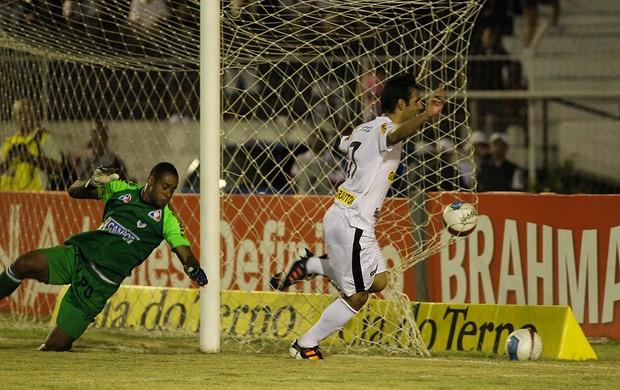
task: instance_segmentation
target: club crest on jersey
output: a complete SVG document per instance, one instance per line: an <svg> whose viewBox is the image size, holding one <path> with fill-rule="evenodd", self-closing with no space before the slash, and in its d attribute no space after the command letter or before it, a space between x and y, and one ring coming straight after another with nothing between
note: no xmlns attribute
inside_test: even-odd
<svg viewBox="0 0 620 390"><path fill-rule="evenodd" d="M121 195L118 199L122 200L124 203L128 203L132 198L131 194L123 194L125 195Z"/></svg>
<svg viewBox="0 0 620 390"><path fill-rule="evenodd" d="M140 228L144 228L148 225L146 223L140 220L138 220L137 223L137 227Z"/></svg>
<svg viewBox="0 0 620 390"><path fill-rule="evenodd" d="M380 127L380 130L381 134L385 134L387 130L387 123L382 123Z"/></svg>
<svg viewBox="0 0 620 390"><path fill-rule="evenodd" d="M396 178L397 173L396 172L395 170L391 170L389 174L388 175L388 180L390 183L394 181Z"/></svg>
<svg viewBox="0 0 620 390"><path fill-rule="evenodd" d="M155 210L148 213L148 216L152 219L158 222L162 219L161 218L162 210L160 209L156 210Z"/></svg>

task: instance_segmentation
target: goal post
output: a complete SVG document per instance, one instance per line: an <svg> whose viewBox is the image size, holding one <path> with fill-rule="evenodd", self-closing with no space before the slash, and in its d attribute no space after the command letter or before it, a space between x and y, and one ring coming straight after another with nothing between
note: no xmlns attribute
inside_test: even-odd
<svg viewBox="0 0 620 390"><path fill-rule="evenodd" d="M204 162L203 166L207 168L203 173L206 180L201 180L200 187L201 198L200 203L200 212L201 231L200 240L202 249L200 262L210 278L209 285L201 291L200 332L200 346L203 351L212 352L220 351L221 330L220 319L221 288L220 277L220 190L219 186L220 176L220 117L220 50L220 7L218 1L208 1L200 7L201 26L200 37L200 65L201 105L202 119L200 123L200 160Z"/></svg>

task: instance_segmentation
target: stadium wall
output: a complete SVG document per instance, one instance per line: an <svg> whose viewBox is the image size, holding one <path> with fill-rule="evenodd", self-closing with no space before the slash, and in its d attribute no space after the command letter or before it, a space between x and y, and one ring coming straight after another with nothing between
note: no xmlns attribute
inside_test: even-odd
<svg viewBox="0 0 620 390"><path fill-rule="evenodd" d="M620 201L619 195L570 195L510 193L479 193L479 220L477 230L466 239L460 240L428 259L428 292L430 302L486 304L550 305L570 306L587 337L620 339L620 224L615 213ZM302 247L307 246L316 253L323 253L321 219L331 201L329 197L284 196L276 203L273 196L257 195L227 195L222 198L222 289L245 291L267 291L269 275L283 266ZM103 205L99 202L70 199L65 193L1 192L0 197L0 219L4 227L0 236L0 268L5 269L15 257L29 250L61 243L69 234L97 227ZM182 288L193 287L166 244L162 244L123 284ZM52 312L59 287L26 281L12 297L0 304L0 310L19 309L42 316ZM174 199L175 210L185 222L194 250L199 254L198 196L181 194ZM389 213L385 213L377 236L392 267L411 254L411 239L395 244L390 240ZM414 302L416 289L412 269L395 278L396 289L405 292ZM314 280L299 284L299 292L329 292L330 284ZM387 200L385 207L396 213L407 209L406 199L392 198ZM301 233L301 237L293 237L288 226L293 222ZM428 207L440 207L444 203L440 200ZM445 231L440 239L450 240ZM235 237L245 237L242 243ZM66 210L80 210L72 214Z"/></svg>

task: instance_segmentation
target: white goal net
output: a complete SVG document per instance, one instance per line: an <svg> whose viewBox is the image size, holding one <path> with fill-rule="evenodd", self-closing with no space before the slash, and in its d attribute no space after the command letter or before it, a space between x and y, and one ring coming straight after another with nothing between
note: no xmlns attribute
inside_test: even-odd
<svg viewBox="0 0 620 390"><path fill-rule="evenodd" d="M407 143L399 171L377 225L377 236L391 268L390 288L377 296L351 325L329 339L325 349L402 351L422 355L428 354L416 325L413 301L425 299L424 259L452 242L438 221L443 205L461 198L476 204L466 102L466 57L472 26L483 2L478 0L304 1L231 0L221 2L221 228L222 338L257 348L283 340L289 342L305 331L338 293L328 281L320 279L304 282L284 293L270 292L269 276L288 267L302 247L323 255L321 222L346 168L334 147L336 140L359 124L381 113L379 98L384 79L404 71L416 75L422 94L428 94L443 82L450 97L441 116ZM78 171L97 121L105 124L109 135L108 148L122 158L128 178L143 182L152 166L161 160L174 163L182 178L173 205L186 226L195 251L199 254L200 125L199 98L200 59L199 2L194 0L9 2L0 5L0 135L3 140L18 131L11 116L15 100L29 99L42 128L46 128L60 146L65 157ZM4 224L0 239L0 268L4 270L17 255L31 249L62 243L68 235L98 226L102 205L97 202L76 202L60 192L24 192L3 190L0 211ZM107 312L111 328L134 322L144 328L191 329L197 318L194 305L174 306L174 289L193 287L164 243L125 281L126 286L161 286L170 292L153 289L154 298L143 298L142 308L121 312L122 304L112 305ZM59 289L29 281L0 306L15 317L48 318ZM158 306L162 315L145 320L152 305ZM133 321L122 316L143 316Z"/></svg>

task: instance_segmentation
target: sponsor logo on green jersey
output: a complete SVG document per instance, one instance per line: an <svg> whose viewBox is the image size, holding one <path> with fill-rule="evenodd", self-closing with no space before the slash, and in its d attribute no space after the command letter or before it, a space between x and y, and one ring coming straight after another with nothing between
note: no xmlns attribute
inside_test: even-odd
<svg viewBox="0 0 620 390"><path fill-rule="evenodd" d="M139 237L130 230L124 227L114 219L110 217L108 217L97 230L103 230L122 237L124 241L130 244L134 241L139 240Z"/></svg>

